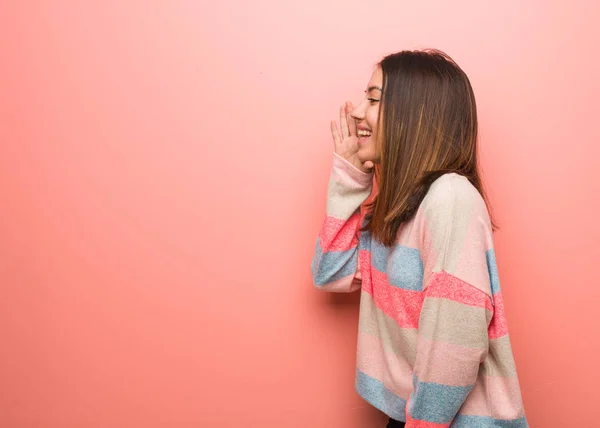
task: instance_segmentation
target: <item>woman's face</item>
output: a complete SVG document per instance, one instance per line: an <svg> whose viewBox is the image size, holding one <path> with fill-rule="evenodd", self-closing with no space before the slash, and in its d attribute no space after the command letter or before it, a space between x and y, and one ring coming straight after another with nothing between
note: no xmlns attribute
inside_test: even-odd
<svg viewBox="0 0 600 428"><path fill-rule="evenodd" d="M367 87L365 99L352 111L351 116L356 119L358 140L358 147L357 157L363 163L367 161L378 163L380 156L379 146L377 143L377 123L379 115L380 102L380 98L382 94L383 74L380 66L373 73Z"/></svg>

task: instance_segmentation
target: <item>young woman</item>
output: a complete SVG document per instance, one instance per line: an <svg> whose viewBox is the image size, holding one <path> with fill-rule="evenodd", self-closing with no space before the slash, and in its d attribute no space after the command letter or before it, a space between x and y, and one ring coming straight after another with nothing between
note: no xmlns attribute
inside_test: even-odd
<svg viewBox="0 0 600 428"><path fill-rule="evenodd" d="M390 417L388 427L425 428L520 428L527 427L505 316L493 246L493 229L477 164L477 119L475 99L468 77L451 58L438 50L400 52L385 57L377 66L368 85L365 99L355 108L348 102L340 110L340 128L334 120L331 125L334 143L333 165L329 183L326 217L318 238L312 265L314 284L322 290L337 292L361 291L356 380L356 391L368 402Z"/></svg>

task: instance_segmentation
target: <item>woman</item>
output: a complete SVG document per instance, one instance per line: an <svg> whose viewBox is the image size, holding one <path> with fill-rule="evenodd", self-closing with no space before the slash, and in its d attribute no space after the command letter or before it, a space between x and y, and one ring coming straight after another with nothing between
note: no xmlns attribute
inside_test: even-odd
<svg viewBox="0 0 600 428"><path fill-rule="evenodd" d="M528 428L508 334L493 247L493 229L477 164L477 118L474 94L467 75L445 53L429 50L400 52L385 57L377 66L368 85L365 99L355 108L348 102L340 110L340 128L333 122L334 157L328 192L327 215L319 235L312 265L314 284L322 290L337 292L361 291L356 380L356 391L368 402L390 417L388 427L427 428L484 428L489 427ZM368 202L374 181L376 190Z"/></svg>

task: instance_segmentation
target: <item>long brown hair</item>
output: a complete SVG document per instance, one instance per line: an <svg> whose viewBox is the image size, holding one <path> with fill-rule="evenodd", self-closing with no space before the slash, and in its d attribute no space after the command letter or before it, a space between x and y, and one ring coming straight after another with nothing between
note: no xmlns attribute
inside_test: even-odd
<svg viewBox="0 0 600 428"><path fill-rule="evenodd" d="M380 148L380 164L376 166L375 174L378 191L367 207L366 223L363 229L371 231L374 237L387 246L394 245L400 225L413 218L432 183L443 174L454 172L466 177L480 193L489 206L480 175L477 159L477 147L478 129L475 97L468 77L449 56L438 50L419 51L402 51L384 57L378 65L383 71L383 87L378 125L378 144Z"/></svg>

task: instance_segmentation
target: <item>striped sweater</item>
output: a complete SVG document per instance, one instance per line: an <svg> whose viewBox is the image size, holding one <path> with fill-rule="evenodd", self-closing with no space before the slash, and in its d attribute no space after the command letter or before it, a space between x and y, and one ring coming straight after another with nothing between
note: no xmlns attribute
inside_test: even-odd
<svg viewBox="0 0 600 428"><path fill-rule="evenodd" d="M335 153L328 191L326 218L319 234L312 264L313 281L319 289L335 292L361 291L356 378L356 391L368 402L392 418L407 422L407 428L485 428L489 427L518 428L527 427L507 326L495 259L491 224L484 200L468 180L458 174L445 174L434 182L412 220L402 224L394 247L385 247L367 232L360 232L361 219L360 206L371 193L372 175L359 170Z"/></svg>

